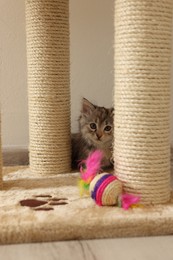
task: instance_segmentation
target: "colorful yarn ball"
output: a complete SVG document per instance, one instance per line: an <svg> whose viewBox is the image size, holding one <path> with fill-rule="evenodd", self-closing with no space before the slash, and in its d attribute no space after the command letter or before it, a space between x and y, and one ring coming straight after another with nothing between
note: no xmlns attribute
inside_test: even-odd
<svg viewBox="0 0 173 260"><path fill-rule="evenodd" d="M116 176L113 175L108 173L101 173L103 174L99 174L91 181L89 189L90 193L90 197L91 196L94 201L95 199L96 204L100 206L108 206L117 205L119 196L122 192L122 182L119 181Z"/></svg>
<svg viewBox="0 0 173 260"><path fill-rule="evenodd" d="M82 161L80 165L81 178L79 181L79 185L81 197L84 194L88 194L88 190L90 195L97 205L102 206L112 206L116 205L126 210L131 206L139 202L140 198L139 196L134 196L133 194L129 194L123 193L123 184L115 175L108 173L100 173L101 169L101 162L103 157L103 153L97 149L89 155L87 159Z"/></svg>

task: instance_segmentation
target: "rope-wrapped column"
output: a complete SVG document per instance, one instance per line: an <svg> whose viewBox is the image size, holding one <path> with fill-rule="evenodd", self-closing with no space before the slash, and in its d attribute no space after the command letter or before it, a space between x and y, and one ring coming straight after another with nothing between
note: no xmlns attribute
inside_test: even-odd
<svg viewBox="0 0 173 260"><path fill-rule="evenodd" d="M173 4L173 0L115 0L115 89L115 94L114 98L115 106L114 158L115 162L115 170L120 180L124 181L125 190L130 193L141 194L142 202L148 204L153 203L155 204L169 202L170 194L170 94L171 52L172 10Z"/></svg>
<svg viewBox="0 0 173 260"><path fill-rule="evenodd" d="M1 126L0 129L0 189L4 188L3 187L3 167L2 152L2 148L1 133ZM1 125L1 121L0 123Z"/></svg>
<svg viewBox="0 0 173 260"><path fill-rule="evenodd" d="M30 143L30 164L32 172L46 174L66 172L70 170L70 157L71 150L70 143L70 75L69 68L70 64L69 59L69 4L68 0L26 0L26 24L27 46L28 78L29 119Z"/></svg>

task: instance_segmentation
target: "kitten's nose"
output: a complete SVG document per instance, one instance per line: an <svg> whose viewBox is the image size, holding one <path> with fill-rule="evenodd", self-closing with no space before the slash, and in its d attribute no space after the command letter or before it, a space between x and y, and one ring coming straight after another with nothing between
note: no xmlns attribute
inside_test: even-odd
<svg viewBox="0 0 173 260"><path fill-rule="evenodd" d="M96 135L99 141L101 139L102 135L101 133L96 133Z"/></svg>

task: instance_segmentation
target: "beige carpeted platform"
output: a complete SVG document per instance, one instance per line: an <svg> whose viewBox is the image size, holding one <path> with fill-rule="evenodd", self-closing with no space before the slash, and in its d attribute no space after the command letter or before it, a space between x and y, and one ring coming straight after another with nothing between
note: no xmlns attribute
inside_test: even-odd
<svg viewBox="0 0 173 260"><path fill-rule="evenodd" d="M16 168L4 168L4 190L0 192L0 244L33 242L52 241L78 239L110 238L117 237L126 237L173 234L173 195L170 204L150 207L139 208L135 208L125 211L116 207L97 207L90 197L86 197L80 198L77 185L78 173L58 175L47 177L33 175L28 168L18 167Z"/></svg>

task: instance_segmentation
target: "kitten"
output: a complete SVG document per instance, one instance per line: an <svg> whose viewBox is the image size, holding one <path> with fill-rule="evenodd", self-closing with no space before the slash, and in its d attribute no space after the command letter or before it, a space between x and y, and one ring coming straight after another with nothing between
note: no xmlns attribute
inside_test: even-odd
<svg viewBox="0 0 173 260"><path fill-rule="evenodd" d="M80 160L86 159L90 152L94 150L98 149L102 150L104 155L103 162L103 167L108 167L112 166L112 155L113 133L113 108L108 109L106 108L97 106L88 101L87 99L83 98L82 103L81 114L79 118L79 133L75 134L72 134L72 168L76 168Z"/></svg>

